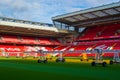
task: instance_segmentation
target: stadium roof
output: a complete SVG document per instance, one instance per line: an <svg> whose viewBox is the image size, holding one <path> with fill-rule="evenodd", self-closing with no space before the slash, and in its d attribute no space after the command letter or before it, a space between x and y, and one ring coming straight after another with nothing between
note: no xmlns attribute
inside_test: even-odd
<svg viewBox="0 0 120 80"><path fill-rule="evenodd" d="M21 35L36 36L51 37L61 37L69 33L68 32L64 33L66 32L59 32L59 30L55 27L54 27L50 24L36 22L21 20L9 18L0 17L0 34L6 34Z"/></svg>
<svg viewBox="0 0 120 80"><path fill-rule="evenodd" d="M52 20L58 22L70 25L71 26L76 26L74 27L79 26L77 27L86 26L90 26L94 25L103 24L110 22L119 22L120 20L120 2L116 2L118 3L115 3L104 5L97 7L87 9L74 12L62 15L57 15L59 16L52 17Z"/></svg>

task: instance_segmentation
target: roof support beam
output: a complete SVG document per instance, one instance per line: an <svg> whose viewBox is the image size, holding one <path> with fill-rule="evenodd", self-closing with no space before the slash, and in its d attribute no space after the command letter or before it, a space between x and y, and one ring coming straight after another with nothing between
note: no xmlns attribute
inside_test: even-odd
<svg viewBox="0 0 120 80"><path fill-rule="evenodd" d="M97 15L92 12L89 14L95 15L93 16L101 17Z"/></svg>
<svg viewBox="0 0 120 80"><path fill-rule="evenodd" d="M79 23L81 22L73 24L72 26L78 26L89 25L87 24L91 25L97 23L95 24L102 22L104 22L105 24L105 22L118 20L120 21L120 16L118 17L111 18L113 17L109 18L102 19L94 20L83 22Z"/></svg>
<svg viewBox="0 0 120 80"><path fill-rule="evenodd" d="M113 8L114 10L120 13L120 11L115 8Z"/></svg>

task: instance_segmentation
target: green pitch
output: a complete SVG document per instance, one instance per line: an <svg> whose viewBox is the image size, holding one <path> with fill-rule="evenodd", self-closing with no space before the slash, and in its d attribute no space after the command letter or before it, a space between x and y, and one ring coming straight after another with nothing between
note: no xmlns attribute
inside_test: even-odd
<svg viewBox="0 0 120 80"><path fill-rule="evenodd" d="M72 63L68 62L64 63L48 62L47 64L41 63L37 63L37 59L32 59L10 58L0 58L0 79L3 80L118 80L120 79L119 74L120 76L120 64L107 65L109 66L105 67L103 67L100 65L101 66L92 67L90 63Z"/></svg>

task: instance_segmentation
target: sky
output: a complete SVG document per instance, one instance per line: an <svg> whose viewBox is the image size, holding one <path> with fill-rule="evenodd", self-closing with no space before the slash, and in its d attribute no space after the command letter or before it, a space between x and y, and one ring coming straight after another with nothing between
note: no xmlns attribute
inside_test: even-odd
<svg viewBox="0 0 120 80"><path fill-rule="evenodd" d="M0 0L0 16L5 17L13 18L17 19L33 21L37 22L48 23L52 23L51 17L68 13L81 10L93 7L95 7L103 5L112 3L117 2L119 2L120 0Z"/></svg>

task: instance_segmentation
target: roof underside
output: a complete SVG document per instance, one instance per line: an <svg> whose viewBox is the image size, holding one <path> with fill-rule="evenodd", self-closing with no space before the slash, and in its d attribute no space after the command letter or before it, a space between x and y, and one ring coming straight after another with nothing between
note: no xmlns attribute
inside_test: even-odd
<svg viewBox="0 0 120 80"><path fill-rule="evenodd" d="M66 24L67 24L71 26L76 26L74 27L79 26L77 27L86 26L91 26L100 24L104 24L110 22L120 22L120 2L116 2L118 3L114 3L110 4L97 7L88 9L75 12L66 14L64 15L57 16L52 18L54 22L55 21L60 22Z"/></svg>
<svg viewBox="0 0 120 80"><path fill-rule="evenodd" d="M62 37L68 34L68 32L64 33L66 32L58 32L60 31L56 28L51 26L45 26L46 24L43 25L43 23L40 23L34 22L34 25L33 22L28 21L20 20L9 18L0 17L0 34L6 34L21 35L31 36L44 37Z"/></svg>
<svg viewBox="0 0 120 80"><path fill-rule="evenodd" d="M63 33L51 31L44 30L36 29L24 28L20 27L8 26L4 26L0 25L0 34L6 34L19 35L33 36L42 37L62 37L68 34L69 33Z"/></svg>

